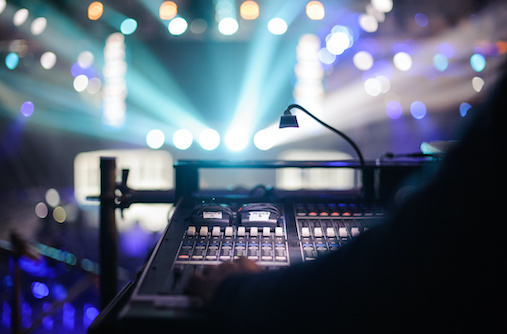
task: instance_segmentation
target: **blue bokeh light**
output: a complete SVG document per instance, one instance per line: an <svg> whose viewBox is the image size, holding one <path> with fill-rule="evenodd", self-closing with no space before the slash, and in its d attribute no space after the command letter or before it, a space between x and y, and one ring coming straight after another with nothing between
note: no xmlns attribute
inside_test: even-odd
<svg viewBox="0 0 507 334"><path fill-rule="evenodd" d="M419 101L415 101L411 104L410 111L411 113L414 118L419 120L425 117L426 115L427 110L425 105L423 102Z"/></svg>

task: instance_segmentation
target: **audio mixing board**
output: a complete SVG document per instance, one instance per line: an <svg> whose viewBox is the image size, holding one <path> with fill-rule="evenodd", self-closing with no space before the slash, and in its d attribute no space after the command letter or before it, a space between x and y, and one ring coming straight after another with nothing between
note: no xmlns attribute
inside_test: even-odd
<svg viewBox="0 0 507 334"><path fill-rule="evenodd" d="M201 202L189 204L181 203L177 206L167 229L162 236L137 283L129 302L120 315L125 328L132 329L138 326L144 328L149 324L155 328L162 326L176 327L199 326L199 319L205 323L206 314L202 309L200 300L185 293L186 284L192 273L201 271L207 266L216 265L242 257L252 260L267 270L280 270L292 264L304 261L311 261L322 255L336 250L348 243L355 237L382 220L383 214L381 210L357 204L341 202L313 203L283 203L249 202L245 203L231 202L224 203L212 202Z"/></svg>

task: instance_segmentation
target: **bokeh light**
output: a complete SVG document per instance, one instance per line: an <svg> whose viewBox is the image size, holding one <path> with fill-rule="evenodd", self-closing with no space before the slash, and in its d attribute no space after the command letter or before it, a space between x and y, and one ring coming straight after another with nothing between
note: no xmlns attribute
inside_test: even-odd
<svg viewBox="0 0 507 334"><path fill-rule="evenodd" d="M258 18L260 12L259 7L259 5L254 1L245 1L241 4L240 9L240 15L243 19L248 20L254 20Z"/></svg>
<svg viewBox="0 0 507 334"><path fill-rule="evenodd" d="M220 33L227 36L235 34L238 30L239 26L237 20L231 17L227 17L219 21L218 28L220 32Z"/></svg>
<svg viewBox="0 0 507 334"><path fill-rule="evenodd" d="M60 197L59 193L56 189L52 188L51 188L46 191L45 196L46 203L52 207L55 207L59 205L60 203Z"/></svg>
<svg viewBox="0 0 507 334"><path fill-rule="evenodd" d="M378 22L374 16L367 14L363 13L361 14L360 14L358 19L360 27L366 32L370 32L370 33L374 32L378 30Z"/></svg>
<svg viewBox="0 0 507 334"><path fill-rule="evenodd" d="M242 150L245 149L248 143L248 137L245 131L239 130L231 130L226 134L225 139L225 145L232 151L237 152Z"/></svg>
<svg viewBox="0 0 507 334"><path fill-rule="evenodd" d="M461 103L459 108L459 112L462 117L464 117L468 114L469 110L473 107L469 104L470 103L464 102L462 103Z"/></svg>
<svg viewBox="0 0 507 334"><path fill-rule="evenodd" d="M371 0L371 3L374 8L380 12L386 13L391 11L393 8L393 0Z"/></svg>
<svg viewBox="0 0 507 334"><path fill-rule="evenodd" d="M44 283L36 281L35 281L31 283L31 288L33 296L38 299L41 299L48 296L49 294L49 290L48 286Z"/></svg>
<svg viewBox="0 0 507 334"><path fill-rule="evenodd" d="M272 18L268 23L268 29L272 34L277 35L281 35L285 33L287 31L288 27L286 21L281 18Z"/></svg>
<svg viewBox="0 0 507 334"><path fill-rule="evenodd" d="M422 13L418 13L414 15L414 19L417 25L421 27L426 27L428 24L428 19L426 15Z"/></svg>
<svg viewBox="0 0 507 334"><path fill-rule="evenodd" d="M410 109L411 115L416 119L420 120L426 116L427 109L424 103L420 101L415 101L411 104Z"/></svg>
<svg viewBox="0 0 507 334"><path fill-rule="evenodd" d="M43 202L39 202L35 207L35 212L36 216L42 219L47 217L47 216L49 212L47 205Z"/></svg>
<svg viewBox="0 0 507 334"><path fill-rule="evenodd" d="M435 68L439 71L445 71L447 68L449 64L448 58L444 55L440 53L437 53L433 58L433 64Z"/></svg>
<svg viewBox="0 0 507 334"><path fill-rule="evenodd" d="M65 209L61 206L58 206L54 208L53 213L53 217L56 222L60 223L60 224L65 222L67 218L67 213Z"/></svg>
<svg viewBox="0 0 507 334"><path fill-rule="evenodd" d="M47 51L43 53L40 58L40 62L42 67L47 70L51 69L55 66L57 59L56 54L50 51Z"/></svg>
<svg viewBox="0 0 507 334"><path fill-rule="evenodd" d="M20 8L22 9L17 10L14 15L13 18L13 24L16 26L20 26L25 23L28 17L29 13L28 9L24 8Z"/></svg>
<svg viewBox="0 0 507 334"><path fill-rule="evenodd" d="M123 20L120 26L120 31L125 35L129 35L133 34L136 30L138 25L136 20L131 18L126 18L128 19Z"/></svg>
<svg viewBox="0 0 507 334"><path fill-rule="evenodd" d="M88 6L88 18L91 20L98 20L103 14L103 5L101 2L97 1L93 2Z"/></svg>
<svg viewBox="0 0 507 334"><path fill-rule="evenodd" d="M13 70L18 66L19 62L19 57L16 53L12 53L12 52L8 54L7 55L5 58L5 64L8 69Z"/></svg>
<svg viewBox="0 0 507 334"><path fill-rule="evenodd" d="M325 15L325 11L324 7L321 2L317 1L310 1L306 6L306 13L308 17L312 20L321 20L323 19Z"/></svg>
<svg viewBox="0 0 507 334"><path fill-rule="evenodd" d="M392 100L393 101L389 101L386 105L386 113L390 119L397 119L401 117L403 111L402 108L401 104L398 101Z"/></svg>
<svg viewBox="0 0 507 334"><path fill-rule="evenodd" d="M266 151L267 150L272 149L274 140L273 136L273 132L266 129L257 132L254 137L254 145L260 150Z"/></svg>
<svg viewBox="0 0 507 334"><path fill-rule="evenodd" d="M189 148L192 145L193 139L192 133L189 130L185 129L179 129L174 133L172 138L174 146L179 149L181 150L185 150Z"/></svg>
<svg viewBox="0 0 507 334"><path fill-rule="evenodd" d="M171 1L165 1L160 5L159 10L159 15L160 19L165 20L170 20L174 18L177 14L177 5L175 2Z"/></svg>
<svg viewBox="0 0 507 334"><path fill-rule="evenodd" d="M162 147L162 146L165 142L165 136L163 132L158 129L154 129L149 131L146 137L146 142L149 147L153 149L158 149Z"/></svg>
<svg viewBox="0 0 507 334"><path fill-rule="evenodd" d="M486 60L484 56L480 54L475 54L471 56L470 60L470 64L472 68L475 72L479 72L483 71L486 65Z"/></svg>
<svg viewBox="0 0 507 334"><path fill-rule="evenodd" d="M341 55L346 49L350 48L353 44L353 38L352 31L347 27L338 25L333 27L331 32L326 38L326 47L328 51L332 54L337 55Z"/></svg>
<svg viewBox="0 0 507 334"><path fill-rule="evenodd" d="M211 129L207 129L203 131L202 131L198 139L199 145L204 149L209 151L213 150L217 148L220 142L220 136L216 130Z"/></svg>
<svg viewBox="0 0 507 334"><path fill-rule="evenodd" d="M408 71L412 66L412 58L408 53L404 52L399 52L394 55L393 60L395 67L401 71Z"/></svg>
<svg viewBox="0 0 507 334"><path fill-rule="evenodd" d="M365 71L370 69L373 65L374 61L373 57L369 52L365 51L358 51L353 57L353 62L356 67L360 70Z"/></svg>
<svg viewBox="0 0 507 334"><path fill-rule="evenodd" d="M485 83L483 79L480 77L474 77L472 80L472 86L473 88L476 92L480 92L482 89Z"/></svg>
<svg viewBox="0 0 507 334"><path fill-rule="evenodd" d="M73 88L78 92L82 92L86 90L88 85L88 81L89 81L87 76L83 74L81 74L74 78L73 83Z"/></svg>
<svg viewBox="0 0 507 334"><path fill-rule="evenodd" d="M186 31L188 27L188 23L184 18L180 17L176 17L170 21L168 27L168 31L173 35L177 36L182 35Z"/></svg>
<svg viewBox="0 0 507 334"><path fill-rule="evenodd" d="M43 17L39 17L35 19L32 22L30 30L32 34L36 36L42 34L45 29L47 25L47 19Z"/></svg>
<svg viewBox="0 0 507 334"><path fill-rule="evenodd" d="M34 111L34 106L33 102L29 101L25 101L21 106L20 110L22 115L26 117L31 117Z"/></svg>

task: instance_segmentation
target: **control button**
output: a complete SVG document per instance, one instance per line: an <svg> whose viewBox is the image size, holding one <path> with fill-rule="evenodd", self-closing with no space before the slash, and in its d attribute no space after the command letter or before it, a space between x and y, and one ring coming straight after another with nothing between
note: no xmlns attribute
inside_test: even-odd
<svg viewBox="0 0 507 334"><path fill-rule="evenodd" d="M348 233L346 228L344 227L340 227L338 231L339 238L340 237L344 238L348 237Z"/></svg>
<svg viewBox="0 0 507 334"><path fill-rule="evenodd" d="M199 232L200 236L207 236L208 232L208 227L206 226L201 226L200 230Z"/></svg>
<svg viewBox="0 0 507 334"><path fill-rule="evenodd" d="M217 237L221 236L220 235L220 227L218 226L214 226L212 230L212 236Z"/></svg>
<svg viewBox="0 0 507 334"><path fill-rule="evenodd" d="M258 228L256 227L251 227L250 230L250 236L253 237L257 237L258 235Z"/></svg>
<svg viewBox="0 0 507 334"><path fill-rule="evenodd" d="M232 226L227 226L225 229L225 236L228 237L232 237L233 233L233 229Z"/></svg>
<svg viewBox="0 0 507 334"><path fill-rule="evenodd" d="M335 231L332 227L327 227L326 232L327 237L332 238L334 238L336 236Z"/></svg>
<svg viewBox="0 0 507 334"><path fill-rule="evenodd" d="M360 233L359 228L357 227L352 227L351 229L351 233L352 237L355 237L359 235Z"/></svg>
<svg viewBox="0 0 507 334"><path fill-rule="evenodd" d="M283 231L282 227L276 227L275 230L275 236L278 237L282 237L283 235Z"/></svg>
<svg viewBox="0 0 507 334"><path fill-rule="evenodd" d="M301 231L302 235L302 237L310 237L310 235L309 228L307 227L303 227Z"/></svg>
<svg viewBox="0 0 507 334"><path fill-rule="evenodd" d="M314 230L314 237L318 238L323 237L323 232L321 227L315 227Z"/></svg>
<svg viewBox="0 0 507 334"><path fill-rule="evenodd" d="M237 235L240 237L244 237L245 235L245 230L246 230L244 226L239 226L241 227L238 227L237 231Z"/></svg>
<svg viewBox="0 0 507 334"><path fill-rule="evenodd" d="M263 227L263 236L270 236L270 227Z"/></svg>
<svg viewBox="0 0 507 334"><path fill-rule="evenodd" d="M187 230L187 236L194 236L196 232L196 227L194 226L189 226Z"/></svg>

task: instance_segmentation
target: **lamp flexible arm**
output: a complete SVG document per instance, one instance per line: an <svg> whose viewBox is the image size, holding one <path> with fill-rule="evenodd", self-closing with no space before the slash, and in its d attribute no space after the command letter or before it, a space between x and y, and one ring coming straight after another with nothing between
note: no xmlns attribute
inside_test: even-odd
<svg viewBox="0 0 507 334"><path fill-rule="evenodd" d="M365 164L363 156L360 150L353 140L340 131L336 129L325 123L312 114L307 110L301 106L297 104L292 104L287 107L287 108L284 114L290 114L290 110L294 108L296 108L304 112L316 121L325 127L334 132L340 136L348 142L353 148L358 157L360 162L361 168L364 168Z"/></svg>

